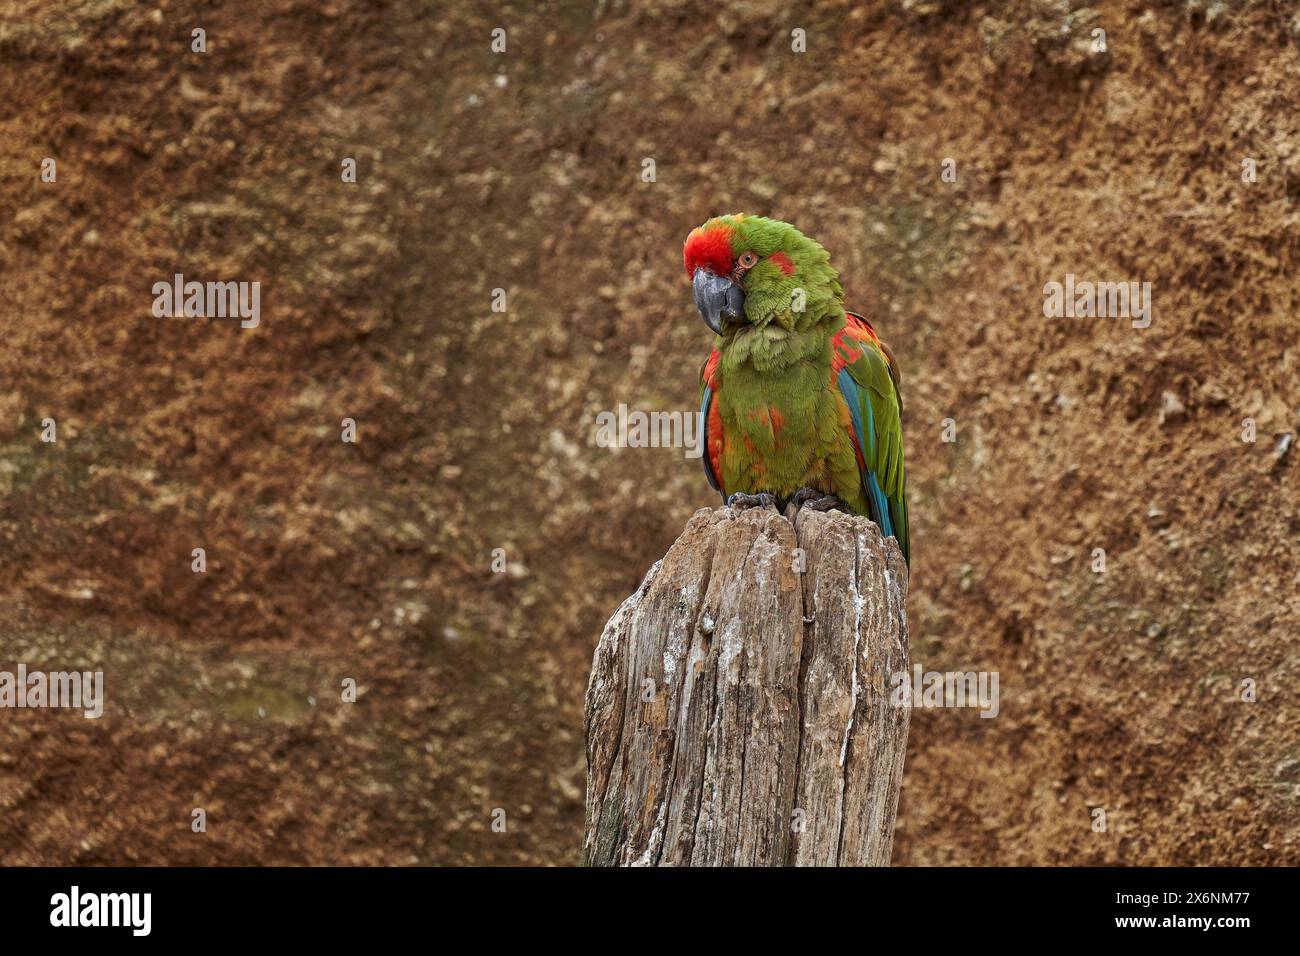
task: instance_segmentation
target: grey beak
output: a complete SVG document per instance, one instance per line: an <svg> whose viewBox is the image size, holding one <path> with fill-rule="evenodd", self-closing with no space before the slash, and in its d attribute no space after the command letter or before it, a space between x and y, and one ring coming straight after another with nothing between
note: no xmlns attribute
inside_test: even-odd
<svg viewBox="0 0 1300 956"><path fill-rule="evenodd" d="M722 317L740 318L743 314L745 296L743 290L728 278L718 276L701 268L696 268L693 280L695 302L706 325L716 334L722 334Z"/></svg>

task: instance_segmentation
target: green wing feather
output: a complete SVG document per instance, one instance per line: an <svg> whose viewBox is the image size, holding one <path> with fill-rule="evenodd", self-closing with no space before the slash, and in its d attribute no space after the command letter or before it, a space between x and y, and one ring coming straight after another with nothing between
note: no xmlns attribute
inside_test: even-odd
<svg viewBox="0 0 1300 956"><path fill-rule="evenodd" d="M845 367L858 387L859 410L864 430L874 431L865 437L867 447L862 449L864 460L869 471L873 472L887 500L896 538L905 557L910 560L910 536L905 485L905 472L900 399L896 376L884 353L871 341L859 339L853 343L861 348L861 356Z"/></svg>

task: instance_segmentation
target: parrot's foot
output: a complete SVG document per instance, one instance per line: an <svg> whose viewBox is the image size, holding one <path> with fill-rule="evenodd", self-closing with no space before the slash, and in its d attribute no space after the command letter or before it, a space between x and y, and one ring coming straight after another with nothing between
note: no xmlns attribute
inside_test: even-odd
<svg viewBox="0 0 1300 956"><path fill-rule="evenodd" d="M726 501L726 506L735 510L740 511L757 508L771 507L776 510L780 510L778 500L774 495L764 492L754 495L737 492L728 497Z"/></svg>
<svg viewBox="0 0 1300 956"><path fill-rule="evenodd" d="M798 490L789 500L784 512L785 516L792 522L799 511L804 508L814 511L823 512L836 509L848 510L844 504L837 496L809 487L805 487Z"/></svg>

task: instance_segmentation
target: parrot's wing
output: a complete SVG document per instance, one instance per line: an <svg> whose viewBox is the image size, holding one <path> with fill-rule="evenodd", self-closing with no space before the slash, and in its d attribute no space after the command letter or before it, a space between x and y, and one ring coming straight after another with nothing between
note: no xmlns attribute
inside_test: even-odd
<svg viewBox="0 0 1300 956"><path fill-rule="evenodd" d="M720 350L714 349L701 370L701 416L700 435L703 451L701 458L708 482L725 499L720 478L723 439L721 416L716 404L716 397L721 385L717 371L721 356Z"/></svg>
<svg viewBox="0 0 1300 956"><path fill-rule="evenodd" d="M833 338L832 371L850 412L851 428L863 483L873 519L886 536L896 536L905 559L910 560L910 540L905 485L905 476L898 375L891 356L878 338L867 319L848 313L844 329Z"/></svg>

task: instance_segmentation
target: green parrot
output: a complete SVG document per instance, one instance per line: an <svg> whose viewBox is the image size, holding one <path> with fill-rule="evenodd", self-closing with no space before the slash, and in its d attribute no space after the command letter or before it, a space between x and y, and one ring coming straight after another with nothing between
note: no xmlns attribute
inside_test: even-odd
<svg viewBox="0 0 1300 956"><path fill-rule="evenodd" d="M717 339L700 375L705 469L709 482L733 508L792 504L824 510L841 505L874 521L886 536L895 536L906 560L911 561L897 362L865 317L844 311L842 288L825 248L785 222L739 214L712 218L689 234L682 253L698 310Z"/></svg>

